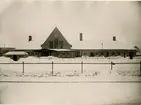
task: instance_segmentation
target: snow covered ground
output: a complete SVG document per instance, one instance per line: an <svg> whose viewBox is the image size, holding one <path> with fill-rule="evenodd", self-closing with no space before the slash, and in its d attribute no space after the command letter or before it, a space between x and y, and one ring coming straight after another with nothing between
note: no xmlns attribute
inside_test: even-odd
<svg viewBox="0 0 141 105"><path fill-rule="evenodd" d="M141 84L137 83L39 83L0 83L0 103L3 104L14 104L18 105L25 104L34 105L32 104L37 104L42 105L40 104L51 105L140 105L141 103Z"/></svg>
<svg viewBox="0 0 141 105"><path fill-rule="evenodd" d="M140 74L140 64L141 59L134 58L136 59L131 60L128 58L117 57L105 58L100 57L98 58L72 58L68 59L62 58L64 59L58 58L44 57L38 58L34 57L22 58L18 61L16 62L11 59L3 57L0 58L0 63L14 63L12 64L0 64L0 76L1 78L8 77L40 77L38 78L44 77L48 77L52 76L52 64L25 64L28 63L52 63L52 61L54 62L53 67L53 75L59 77L85 77L83 76L88 77L101 78L103 79L111 77L114 79L123 78L128 77L128 79L132 77L133 78L136 80L140 78L139 74ZM83 60L83 63L110 63L108 64L83 64L83 73L81 73L82 71L82 65L80 64L54 64L57 63L81 63ZM112 71L111 68L111 62L118 63L139 63L137 64L116 64L112 66ZM22 62L24 62L24 76L22 72L23 71L23 67ZM22 64L17 64L17 63L21 63Z"/></svg>
<svg viewBox="0 0 141 105"><path fill-rule="evenodd" d="M141 80L141 76L139 76L140 66L139 64L129 64L125 65L123 64L113 65L113 69L111 71L111 65L107 64L103 65L85 64L83 68L85 73L81 73L81 64L54 64L54 77L51 73L52 69L52 64L25 64L25 72L26 73L22 74L22 64L0 64L0 103L3 104L36 104L59 105L141 105L141 86L140 82ZM24 61L26 63L51 63L52 61L57 63L79 63L82 61L88 63L108 63L112 62L116 63L129 62L127 63L136 62L140 62L141 59L135 59L131 60L127 58L112 58L108 59L98 58L88 58L62 59L54 58L52 59L47 57L41 58L30 57L25 59L21 59L17 62L15 62L8 58L1 57L0 60L1 63L21 63Z"/></svg>

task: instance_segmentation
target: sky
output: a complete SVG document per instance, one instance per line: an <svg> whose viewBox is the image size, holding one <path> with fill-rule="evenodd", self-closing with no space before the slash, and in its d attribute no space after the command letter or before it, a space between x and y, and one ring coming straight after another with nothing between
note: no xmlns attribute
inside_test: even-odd
<svg viewBox="0 0 141 105"><path fill-rule="evenodd" d="M28 40L28 36L31 35L33 36L33 41L38 42L35 44L42 44L56 26L66 38L69 42L75 41L79 41L79 33L83 33L83 40L100 41L106 40L108 41L112 41L112 36L116 36L117 40L130 45L136 45L141 48L141 2L121 1L63 1L31 0L0 0L0 46L13 46L17 46L24 45Z"/></svg>

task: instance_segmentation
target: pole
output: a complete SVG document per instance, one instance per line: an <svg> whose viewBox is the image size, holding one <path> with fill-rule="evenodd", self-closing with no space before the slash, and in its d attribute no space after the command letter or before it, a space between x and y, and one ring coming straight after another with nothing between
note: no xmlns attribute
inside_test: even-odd
<svg viewBox="0 0 141 105"><path fill-rule="evenodd" d="M140 77L141 75L141 60L140 62Z"/></svg>
<svg viewBox="0 0 141 105"><path fill-rule="evenodd" d="M22 63L23 69L22 73L24 74L24 62Z"/></svg>
<svg viewBox="0 0 141 105"><path fill-rule="evenodd" d="M53 75L53 60L52 62L52 77Z"/></svg>
<svg viewBox="0 0 141 105"><path fill-rule="evenodd" d="M83 60L81 63L81 73L83 73Z"/></svg>
<svg viewBox="0 0 141 105"><path fill-rule="evenodd" d="M102 44L102 57L104 55L103 52L103 41Z"/></svg>
<svg viewBox="0 0 141 105"><path fill-rule="evenodd" d="M111 61L111 71L113 67L113 63Z"/></svg>

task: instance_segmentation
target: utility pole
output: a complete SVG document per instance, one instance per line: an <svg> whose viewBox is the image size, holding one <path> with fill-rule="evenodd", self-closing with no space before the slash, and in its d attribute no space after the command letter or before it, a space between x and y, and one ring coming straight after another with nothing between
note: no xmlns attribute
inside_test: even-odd
<svg viewBox="0 0 141 105"><path fill-rule="evenodd" d="M102 45L102 55L104 55L103 52L103 42L101 43Z"/></svg>

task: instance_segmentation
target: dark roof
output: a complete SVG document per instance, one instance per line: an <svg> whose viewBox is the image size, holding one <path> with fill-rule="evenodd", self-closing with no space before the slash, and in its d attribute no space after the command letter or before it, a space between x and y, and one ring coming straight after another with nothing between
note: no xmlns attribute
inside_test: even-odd
<svg viewBox="0 0 141 105"><path fill-rule="evenodd" d="M46 40L41 46L44 46L42 45L46 44L47 40L49 40L50 36L55 35L62 36L65 41L70 45L71 45L66 39L57 27L55 27L53 31L51 33Z"/></svg>

